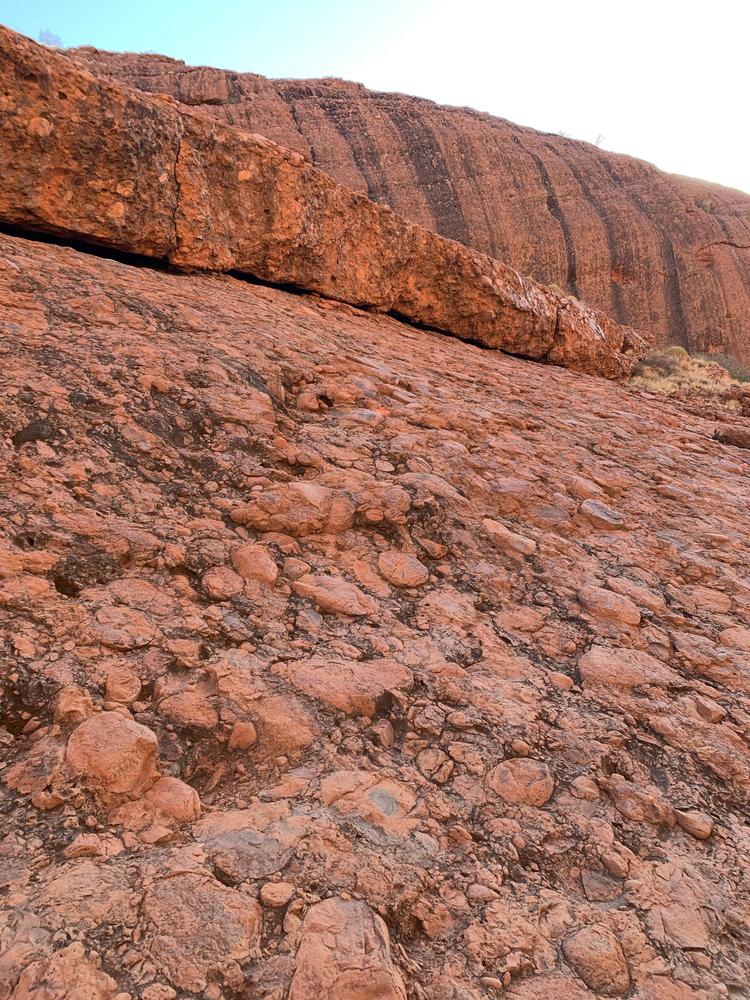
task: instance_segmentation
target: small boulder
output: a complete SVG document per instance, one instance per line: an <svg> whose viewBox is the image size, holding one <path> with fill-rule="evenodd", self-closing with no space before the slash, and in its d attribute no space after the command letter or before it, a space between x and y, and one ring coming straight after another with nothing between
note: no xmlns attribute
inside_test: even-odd
<svg viewBox="0 0 750 1000"><path fill-rule="evenodd" d="M583 927L568 937L563 945L563 952L566 960L589 988L596 993L606 996L621 996L629 991L631 982L628 965L619 942L613 933L604 925L592 925Z"/></svg>
<svg viewBox="0 0 750 1000"><path fill-rule="evenodd" d="M270 550L266 546L253 543L247 543L239 546L232 551L231 559L235 570L244 581L254 580L272 587L277 579L279 571L275 560Z"/></svg>
<svg viewBox="0 0 750 1000"><path fill-rule="evenodd" d="M391 959L389 936L385 923L364 902L333 897L312 906L306 915L296 959L295 971L289 994L289 1000L363 1000L369 998L380 1000L405 1000L406 994L402 980Z"/></svg>
<svg viewBox="0 0 750 1000"><path fill-rule="evenodd" d="M66 754L67 762L74 772L99 791L110 794L138 795L151 785L156 775L157 738L151 730L116 712L104 712L87 720L75 729L68 742Z"/></svg>
<svg viewBox="0 0 750 1000"><path fill-rule="evenodd" d="M640 624L641 614L638 608L630 598L596 586L585 586L578 591L578 600L584 610L594 617L633 626Z"/></svg>
<svg viewBox="0 0 750 1000"><path fill-rule="evenodd" d="M228 748L234 750L242 750L251 748L257 741L257 732L254 725L251 721L239 721L234 724L228 740Z"/></svg>
<svg viewBox="0 0 750 1000"><path fill-rule="evenodd" d="M579 512L595 527L604 530L623 530L626 526L624 517L616 511L597 500L593 499L587 499L579 506Z"/></svg>
<svg viewBox="0 0 750 1000"><path fill-rule="evenodd" d="M53 708L53 718L55 722L66 724L80 724L93 714L93 704L89 691L77 685L67 685L60 690L55 700Z"/></svg>
<svg viewBox="0 0 750 1000"><path fill-rule="evenodd" d="M122 664L111 667L107 671L105 694L106 701L129 704L137 699L141 690L141 680L133 670Z"/></svg>
<svg viewBox="0 0 750 1000"><path fill-rule="evenodd" d="M418 587L426 583L429 577L429 573L425 566L414 556L394 550L390 550L380 554L378 561L378 569L383 578L394 586L407 588Z"/></svg>
<svg viewBox="0 0 750 1000"><path fill-rule="evenodd" d="M299 596L309 598L314 601L321 612L331 614L342 614L356 617L374 614L377 609L375 602L354 585L339 577L320 575L306 574L292 584L293 589Z"/></svg>
<svg viewBox="0 0 750 1000"><path fill-rule="evenodd" d="M205 572L201 581L202 588L209 597L215 600L229 600L242 592L244 585L242 577L226 566L215 566Z"/></svg>
<svg viewBox="0 0 750 1000"><path fill-rule="evenodd" d="M675 810L675 815L679 826L692 836L700 840L708 839L712 834L714 827L714 823L711 817L702 811L696 810Z"/></svg>
<svg viewBox="0 0 750 1000"><path fill-rule="evenodd" d="M490 788L509 804L525 805L538 807L544 805L552 796L554 789L554 778L549 768L544 762L530 758L513 758L500 763L488 773L487 782Z"/></svg>
<svg viewBox="0 0 750 1000"><path fill-rule="evenodd" d="M379 704L389 692L408 691L413 685L413 675L409 669L389 658L377 658L365 661L341 660L323 657L314 657L282 665L279 670L298 690L350 715L359 716L373 716Z"/></svg>
<svg viewBox="0 0 750 1000"><path fill-rule="evenodd" d="M260 891L259 896L262 905L271 908L281 908L287 904L294 894L295 888L293 884L288 882L267 882L262 887Z"/></svg>
<svg viewBox="0 0 750 1000"><path fill-rule="evenodd" d="M9 984L14 1000L76 1000L81 997L90 1000L112 1000L118 993L117 983L101 969L98 956L86 952L83 943L76 941L63 948L28 964L13 988L13 983Z"/></svg>
<svg viewBox="0 0 750 1000"><path fill-rule="evenodd" d="M197 791L180 779L170 776L166 776L158 779L145 796L146 801L156 810L169 818L181 823L190 822L199 818L201 814L201 804Z"/></svg>

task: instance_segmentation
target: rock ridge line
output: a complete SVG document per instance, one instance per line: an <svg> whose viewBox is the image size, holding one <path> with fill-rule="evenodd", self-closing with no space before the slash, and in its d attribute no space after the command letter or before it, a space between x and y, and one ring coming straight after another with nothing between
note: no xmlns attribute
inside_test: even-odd
<svg viewBox="0 0 750 1000"><path fill-rule="evenodd" d="M167 94L197 112L251 132L258 132L309 157L320 170L417 224L494 257L543 284L558 287L618 321L654 336L658 344L680 344L692 352L724 352L750 364L750 194L715 184L663 172L650 163L558 134L542 132L472 109L437 104L423 98L374 90L337 79L286 80L186 64L157 54L113 53L87 48L65 50L66 57L92 71L145 92Z"/></svg>
<svg viewBox="0 0 750 1000"><path fill-rule="evenodd" d="M99 78L57 54L3 27L0 31L0 99L3 109L0 148L7 166L0 187L0 220L11 225L50 233L164 260L182 270L232 271L278 285L294 286L357 306L385 313L505 352L611 378L624 377L646 344L640 335L577 301L522 275L498 261L405 220L321 173L300 154L261 137L201 116L167 98L149 96Z"/></svg>

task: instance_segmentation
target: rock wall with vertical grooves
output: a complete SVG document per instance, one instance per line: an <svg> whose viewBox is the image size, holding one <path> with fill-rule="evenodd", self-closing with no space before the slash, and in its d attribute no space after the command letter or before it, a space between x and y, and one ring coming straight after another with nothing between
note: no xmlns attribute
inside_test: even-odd
<svg viewBox="0 0 750 1000"><path fill-rule="evenodd" d="M607 377L625 376L646 343L636 332L474 250L414 224L335 181L300 155L267 139L85 72L59 55L0 26L0 161L7 165L0 180L0 223L25 230L39 231L168 262L183 270L232 271L278 285L290 286L409 320L489 347Z"/></svg>
<svg viewBox="0 0 750 1000"><path fill-rule="evenodd" d="M469 109L446 107L400 94L380 93L341 80L275 81L256 75L194 67L157 55L118 55L86 49L67 53L78 62L143 90L165 93L234 125L262 134L305 155L331 176L425 227L493 256L547 284L553 283L617 320L653 334L658 341L705 351L722 350L750 362L750 195L711 184L668 174L643 161L604 152L588 144L534 131Z"/></svg>

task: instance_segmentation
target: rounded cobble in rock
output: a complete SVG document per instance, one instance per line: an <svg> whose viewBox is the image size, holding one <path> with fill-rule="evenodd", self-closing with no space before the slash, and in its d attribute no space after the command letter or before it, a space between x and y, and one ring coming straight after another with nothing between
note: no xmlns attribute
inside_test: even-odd
<svg viewBox="0 0 750 1000"><path fill-rule="evenodd" d="M489 787L508 803L541 807L550 799L554 790L554 778L549 768L544 762L526 757L514 758L501 762L488 773L487 780Z"/></svg>
<svg viewBox="0 0 750 1000"><path fill-rule="evenodd" d="M76 774L101 791L113 794L138 794L151 784L156 775L157 738L151 730L125 717L118 712L104 712L84 722L73 731L68 742L66 756L67 762Z"/></svg>
<svg viewBox="0 0 750 1000"><path fill-rule="evenodd" d="M395 551L388 551L380 554L378 561L378 567L381 574L392 586L408 588L422 586L429 578L428 570L417 558L406 553Z"/></svg>

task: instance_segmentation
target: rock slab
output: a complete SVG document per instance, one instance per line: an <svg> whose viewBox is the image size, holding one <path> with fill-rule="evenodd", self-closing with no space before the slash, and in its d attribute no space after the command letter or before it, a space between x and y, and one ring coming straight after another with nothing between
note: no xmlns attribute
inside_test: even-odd
<svg viewBox="0 0 750 1000"><path fill-rule="evenodd" d="M271 80L261 76L193 66L156 54L119 54L87 49L68 51L69 57L94 71L146 91L168 94L187 107L268 137L307 156L333 178L424 227L497 258L541 282L556 285L618 321L650 333L660 344L681 343L692 351L723 351L750 363L750 195L718 185L665 173L648 163L558 135L540 132L467 108L448 107L405 95L371 91L358 84L335 79Z"/></svg>
<svg viewBox="0 0 750 1000"><path fill-rule="evenodd" d="M626 374L644 345L640 336L572 299L525 277L500 262L411 223L330 179L296 152L159 99L96 78L67 59L4 28L0 30L0 97L4 110L0 149L6 168L0 188L0 221L168 261L185 270L234 271L280 285L288 285L409 320L493 348L612 378Z"/></svg>

